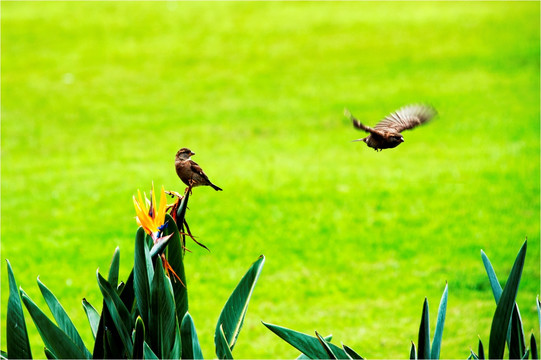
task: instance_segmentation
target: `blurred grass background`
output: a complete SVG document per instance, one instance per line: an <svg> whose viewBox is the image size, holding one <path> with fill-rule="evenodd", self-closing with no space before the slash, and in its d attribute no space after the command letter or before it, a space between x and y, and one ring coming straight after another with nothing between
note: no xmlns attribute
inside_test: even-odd
<svg viewBox="0 0 541 360"><path fill-rule="evenodd" d="M184 187L174 172L173 157L181 146L192 148L196 160L223 192L195 188L187 217L192 230L212 251L208 253L191 242L186 260L190 305L205 357L214 357L213 332L221 307L248 267L261 253L268 257L234 353L237 358L293 358L297 352L261 325L260 319L308 333L334 334L334 343L345 343L369 358L406 358L418 331L423 299L428 296L433 334L437 308L446 280L449 284L449 301L441 358L466 358L479 337L487 344L495 305L479 253L484 248L501 280L506 279L522 241L528 236L528 252L518 300L527 332L539 330L535 305L540 279L540 141L539 2L158 2L2 2L2 260L9 258L20 286L45 309L35 280L37 276L56 294L91 348L91 334L80 300L85 297L98 308L102 307L94 270L106 273L115 247L120 246L122 279L131 269L136 226L131 195L152 185L182 192ZM351 140L362 137L342 115L345 106L369 126L400 106L413 102L430 102L440 111L436 121L405 134L405 144L379 153ZM5 315L8 293L5 262L2 266L2 350L5 346ZM28 315L34 357L43 357L41 341Z"/></svg>

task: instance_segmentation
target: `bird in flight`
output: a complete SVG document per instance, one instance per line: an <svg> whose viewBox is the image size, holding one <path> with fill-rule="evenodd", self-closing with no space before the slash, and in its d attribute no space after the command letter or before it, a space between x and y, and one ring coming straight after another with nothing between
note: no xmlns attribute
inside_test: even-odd
<svg viewBox="0 0 541 360"><path fill-rule="evenodd" d="M372 128L363 124L352 115L346 108L344 114L351 119L355 128L370 134L366 137L352 141L364 141L369 147L374 148L377 152L383 149L394 148L404 141L401 131L411 129L432 119L437 113L435 109L428 105L415 104L405 106L387 116Z"/></svg>
<svg viewBox="0 0 541 360"><path fill-rule="evenodd" d="M192 160L191 161L191 156L196 154L187 148L181 148L177 153L175 159L175 166L177 174L182 181L191 189L192 187L201 186L210 186L217 191L222 191L222 189L212 183L199 165Z"/></svg>

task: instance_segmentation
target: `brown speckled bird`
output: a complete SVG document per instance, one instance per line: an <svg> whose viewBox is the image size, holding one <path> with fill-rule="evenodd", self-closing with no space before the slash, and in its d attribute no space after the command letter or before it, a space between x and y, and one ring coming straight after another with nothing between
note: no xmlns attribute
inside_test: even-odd
<svg viewBox="0 0 541 360"><path fill-rule="evenodd" d="M382 120L373 128L367 126L363 124L358 120L346 109L344 114L351 119L355 128L362 130L370 134L366 137L352 141L364 141L369 147L374 148L377 152L383 149L394 148L404 141L401 131L411 129L432 119L437 113L433 107L426 105L416 104L403 107L387 116Z"/></svg>
<svg viewBox="0 0 541 360"><path fill-rule="evenodd" d="M196 155L190 149L186 148L181 148L177 153L175 159L175 166L177 174L182 181L191 188L198 186L210 186L217 191L222 191L222 189L212 183L204 172L198 164L191 160L191 156Z"/></svg>

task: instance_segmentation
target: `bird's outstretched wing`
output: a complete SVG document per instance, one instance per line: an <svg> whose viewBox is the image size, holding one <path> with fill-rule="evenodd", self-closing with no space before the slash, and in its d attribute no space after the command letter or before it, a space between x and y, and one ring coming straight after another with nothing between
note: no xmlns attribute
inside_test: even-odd
<svg viewBox="0 0 541 360"><path fill-rule="evenodd" d="M388 115L373 128L382 131L393 131L400 132L404 130L411 129L432 119L437 113L435 109L429 105L416 104L410 105L401 108L395 112Z"/></svg>
<svg viewBox="0 0 541 360"><path fill-rule="evenodd" d="M344 115L349 118L350 118L352 122L354 127L356 128L375 135L378 136L383 136L382 132L374 128L372 128L363 124L357 119L353 116L349 110L345 109L344 111Z"/></svg>

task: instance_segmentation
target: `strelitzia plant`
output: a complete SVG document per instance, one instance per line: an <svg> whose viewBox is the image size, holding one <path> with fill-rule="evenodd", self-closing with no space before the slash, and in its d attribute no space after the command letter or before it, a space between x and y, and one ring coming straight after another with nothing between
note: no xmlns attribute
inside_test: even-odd
<svg viewBox="0 0 541 360"><path fill-rule="evenodd" d="M519 251L504 288L502 289L492 265L487 255L481 249L481 255L484 266L487 273L496 304L496 309L493 318L490 332L488 354L488 359L503 359L506 346L507 345L509 359L527 359L531 355L531 359L538 359L538 352L536 339L533 333L530 334L530 342L528 346L524 332L519 308L516 299L519 285L525 260L527 247L527 241L525 241ZM485 359L485 347L481 339L479 339L477 354L472 349L469 358L474 359ZM541 332L541 304L538 297L536 300L540 327Z"/></svg>
<svg viewBox="0 0 541 360"><path fill-rule="evenodd" d="M54 319L49 318L22 289L18 288L11 265L7 262L10 293L7 312L7 351L1 351L1 358L32 358L22 303L26 307L44 343L45 355L48 359L63 358L77 359L104 358L139 358L202 359L203 355L192 318L188 311L188 299L186 275L184 269L185 242L184 233L179 232L178 224L185 225L184 218L190 193L178 197L174 205L167 207L163 186L160 193L160 203L156 203L154 190L151 191L151 200L143 199L140 194L134 201L139 226L135 239L134 267L125 282L119 281L120 251L116 248L106 279L97 269L96 278L104 300L100 312L84 298L82 304L88 319L95 344L90 348L85 345L78 331L53 293L38 278L38 285ZM261 255L250 267L227 301L219 316L215 332L216 355L221 359L233 359L232 352L245 317L250 298L260 274L265 260Z"/></svg>
<svg viewBox="0 0 541 360"><path fill-rule="evenodd" d="M343 344L341 348L331 343L332 335L324 338L316 331L315 337L286 328L279 326L263 322L264 325L277 335L301 352L300 358L309 359L363 359L363 357L349 346ZM439 358L448 297L448 287L446 284L439 306L436 330L432 344L430 347L428 301L425 297L423 307L421 324L419 330L418 349L412 341L410 353L410 359L418 359L418 353L420 358L433 359Z"/></svg>
<svg viewBox="0 0 541 360"><path fill-rule="evenodd" d="M497 304L492 323L490 334L488 359L503 359L506 343L509 350L509 359L527 359L531 355L531 359L538 359L537 342L533 333L530 336L529 348L525 339L519 308L515 301L525 260L527 245L527 241L525 241L518 254L510 274L503 289L498 281L493 268L485 253L481 251L482 258L492 289ZM331 343L331 336L324 338L319 335L317 331L315 337L276 325L263 322L266 327L301 352L299 359L359 359L363 358L357 352L345 345L339 347ZM409 355L409 359L439 359L446 314L448 291L448 287L446 284L439 306L434 337L430 344L428 301L425 297L422 313L417 345L412 340ZM485 352L483 342L479 340L477 354L472 350L468 359L485 359ZM541 333L541 303L538 296L536 302Z"/></svg>

